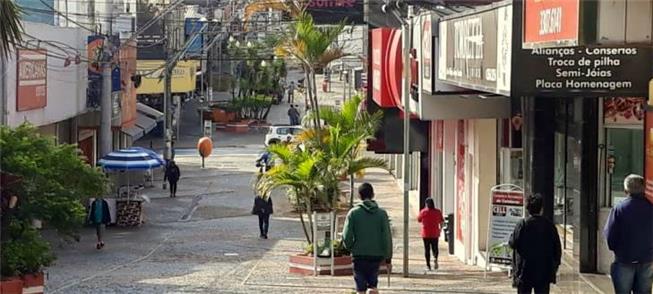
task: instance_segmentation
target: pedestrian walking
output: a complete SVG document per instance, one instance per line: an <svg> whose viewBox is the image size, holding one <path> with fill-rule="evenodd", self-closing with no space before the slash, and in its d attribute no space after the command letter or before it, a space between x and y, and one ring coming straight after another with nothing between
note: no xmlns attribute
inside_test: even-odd
<svg viewBox="0 0 653 294"><path fill-rule="evenodd" d="M178 181L180 178L180 170L178 166L176 164L174 160L170 160L167 166L166 167L164 177L164 181L168 181L170 188L170 197L172 198L176 197L177 185Z"/></svg>
<svg viewBox="0 0 653 294"><path fill-rule="evenodd" d="M424 252L428 272L432 270L430 261L431 255L431 251L433 252L434 260L433 269L437 270L439 268L438 263L438 254L439 256L438 242L443 222L443 216L441 211L435 207L433 199L429 197L425 201L426 207L420 211L417 219L421 224L421 235L424 245Z"/></svg>
<svg viewBox="0 0 653 294"><path fill-rule="evenodd" d="M359 186L358 190L359 198L363 201L349 211L346 218L343 233L343 244L352 254L354 277L357 293L366 293L369 289L370 293L377 293L379 268L381 261L385 261L389 267L391 263L392 253L392 238L390 229L388 216L385 210L379 207L377 203L373 200L374 196L374 191L372 185L368 183L364 183Z"/></svg>
<svg viewBox="0 0 653 294"><path fill-rule="evenodd" d="M295 85L293 81L291 81L288 87L288 92L287 96L288 96L287 100L290 104L294 103L294 95Z"/></svg>
<svg viewBox="0 0 653 294"><path fill-rule="evenodd" d="M609 249L614 252L615 259L611 266L611 275L615 293L619 294L642 293L651 293L653 274L652 268L653 264L653 205L644 196L644 178L638 175L632 174L625 177L624 184L625 193L628 197L616 205L611 211L604 229L604 233Z"/></svg>
<svg viewBox="0 0 653 294"><path fill-rule="evenodd" d="M253 208L252 210L252 214L258 215L260 235L260 238L264 239L268 239L268 235L269 223L270 215L273 214L273 205L272 200L270 196L255 196Z"/></svg>
<svg viewBox="0 0 653 294"><path fill-rule="evenodd" d="M103 241L103 232L104 226L110 224L111 220L109 208L108 203L102 198L98 196L91 204L91 205L88 217L91 224L95 225L96 229L96 236L97 238L96 249L100 250L106 245Z"/></svg>
<svg viewBox="0 0 653 294"><path fill-rule="evenodd" d="M256 167L258 167L260 173L266 172L272 168L273 166L273 162L271 153L266 150L257 158L256 163Z"/></svg>
<svg viewBox="0 0 653 294"><path fill-rule="evenodd" d="M296 106L291 104L289 109L287 113L289 117L290 125L298 125L299 123L299 119L300 115L298 110L294 107Z"/></svg>
<svg viewBox="0 0 653 294"><path fill-rule="evenodd" d="M529 217L520 221L516 226L509 240L509 246L514 249L513 254L513 286L516 287L519 294L532 293L533 290L536 294L545 294L549 293L551 283L556 283L556 274L561 261L561 246L559 236L556 228L552 221L542 216L543 200L541 194L535 194L528 197L526 207L530 215Z"/></svg>

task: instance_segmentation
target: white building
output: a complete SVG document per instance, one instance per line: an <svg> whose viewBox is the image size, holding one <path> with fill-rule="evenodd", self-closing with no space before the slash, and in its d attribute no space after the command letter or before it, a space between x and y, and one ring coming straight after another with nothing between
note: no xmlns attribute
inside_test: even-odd
<svg viewBox="0 0 653 294"><path fill-rule="evenodd" d="M2 102L4 111L4 124L14 128L27 121L38 128L41 133L57 137L58 141L68 143L77 142L78 138L75 118L87 111L86 103L88 79L87 75L88 67L87 63L81 61L86 59L86 50L74 50L69 48L85 48L89 32L82 29L72 28L64 28L38 23L24 22L26 47L37 50L17 49L9 55L6 61L3 65L2 72L6 72L3 78L0 96L4 98ZM32 38L57 41L54 45L28 41ZM75 62L75 55L68 55L73 52L80 52L80 63ZM65 62L66 57L70 57L69 62ZM58 47L66 49L61 51Z"/></svg>

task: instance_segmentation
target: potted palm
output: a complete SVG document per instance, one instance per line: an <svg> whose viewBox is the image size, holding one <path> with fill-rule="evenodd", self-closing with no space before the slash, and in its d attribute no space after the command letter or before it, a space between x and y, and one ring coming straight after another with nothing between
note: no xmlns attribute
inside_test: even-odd
<svg viewBox="0 0 653 294"><path fill-rule="evenodd" d="M360 142L368 138L374 131L374 127L370 129L360 127L346 129L337 121L346 120L337 116L351 116L361 125L374 126L378 124L378 115L364 115L346 114L347 110L355 109L351 106L357 104L360 100L353 99L348 101L341 111L332 110L323 112L328 114L330 123L322 129L310 128L297 135L295 144L284 145L278 144L273 145L267 148L279 162L274 168L260 175L256 185L258 195L269 195L271 190L280 187L286 187L288 195L296 207L306 240L308 250L290 257L290 271L294 273L307 274L313 274L313 267L315 256L313 248L315 243L310 232L313 226L311 216L314 211L336 211L340 202L340 184L342 175L349 176L369 168L386 168L386 163L382 159L364 156L360 150ZM350 274L351 260L341 246L337 245L333 253L336 258L336 274ZM319 269L321 273L330 271L330 262L326 260L318 260ZM308 214L308 221L303 217Z"/></svg>

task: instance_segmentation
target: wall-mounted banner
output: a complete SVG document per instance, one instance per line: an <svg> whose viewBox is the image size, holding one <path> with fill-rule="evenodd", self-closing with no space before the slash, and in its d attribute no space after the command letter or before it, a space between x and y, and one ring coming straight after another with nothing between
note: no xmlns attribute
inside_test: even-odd
<svg viewBox="0 0 653 294"><path fill-rule="evenodd" d="M523 48L559 47L570 46L577 46L579 43L580 0L524 0L524 16L523 27L524 29L523 42Z"/></svg>
<svg viewBox="0 0 653 294"><path fill-rule="evenodd" d="M599 47L595 48L578 47L574 48L560 48L521 50L518 57L514 59L521 71L515 75L512 84L512 95L517 96L532 96L565 97L575 96L584 97L645 97L647 93L648 83L651 71L651 49L644 47L639 48L631 47Z"/></svg>
<svg viewBox="0 0 653 294"><path fill-rule="evenodd" d="M344 20L348 24L364 24L364 0L310 0L306 6L306 11L311 14L316 24L336 24Z"/></svg>
<svg viewBox="0 0 653 294"><path fill-rule="evenodd" d="M46 107L47 103L47 51L41 49L37 50L21 49L17 49L17 76L16 111L23 111L42 108Z"/></svg>
<svg viewBox="0 0 653 294"><path fill-rule="evenodd" d="M512 41L512 5L502 6L456 18L440 21L438 63L438 79L456 86L504 95L510 95L510 80Z"/></svg>

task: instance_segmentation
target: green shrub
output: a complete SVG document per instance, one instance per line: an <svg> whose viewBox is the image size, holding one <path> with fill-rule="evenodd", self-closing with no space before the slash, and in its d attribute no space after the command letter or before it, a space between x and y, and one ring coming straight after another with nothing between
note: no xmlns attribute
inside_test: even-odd
<svg viewBox="0 0 653 294"><path fill-rule="evenodd" d="M2 258L1 269L1 275L5 277L29 274L39 272L42 268L50 265L55 259L47 242L40 237L39 232L27 225L15 222L10 226L9 233L10 239L2 243L1 260Z"/></svg>

